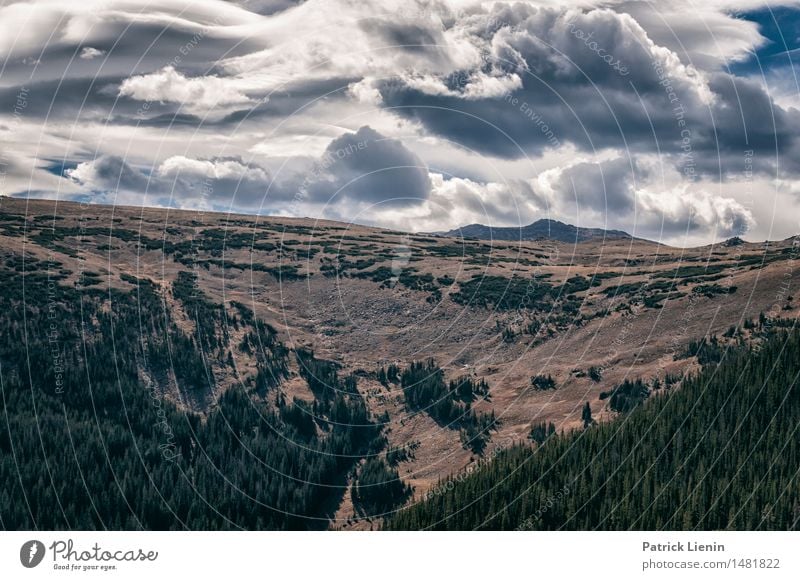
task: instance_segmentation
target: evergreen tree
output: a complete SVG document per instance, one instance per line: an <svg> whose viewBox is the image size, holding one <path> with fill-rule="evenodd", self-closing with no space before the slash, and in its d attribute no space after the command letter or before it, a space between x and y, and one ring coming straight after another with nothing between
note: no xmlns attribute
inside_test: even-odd
<svg viewBox="0 0 800 580"><path fill-rule="evenodd" d="M587 401L584 406L582 412L582 421L585 428L587 428L592 425L593 421L591 408L589 402Z"/></svg>

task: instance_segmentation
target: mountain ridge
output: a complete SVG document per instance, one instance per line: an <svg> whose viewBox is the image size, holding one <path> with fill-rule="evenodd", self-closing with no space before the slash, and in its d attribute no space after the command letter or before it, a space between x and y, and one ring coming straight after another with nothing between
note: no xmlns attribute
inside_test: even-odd
<svg viewBox="0 0 800 580"><path fill-rule="evenodd" d="M454 237L475 238L485 240L520 241L550 240L568 243L579 243L591 241L615 239L616 240L624 239L642 241L650 241L636 238L622 230L609 230L601 228L586 228L547 218L542 218L526 226L515 227L511 226L489 226L477 223L470 224L445 232L437 234L446 237Z"/></svg>

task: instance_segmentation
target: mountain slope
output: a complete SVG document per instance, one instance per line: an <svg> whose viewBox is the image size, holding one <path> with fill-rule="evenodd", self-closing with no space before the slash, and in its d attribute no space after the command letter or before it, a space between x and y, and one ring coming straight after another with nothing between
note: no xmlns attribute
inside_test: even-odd
<svg viewBox="0 0 800 580"><path fill-rule="evenodd" d="M437 482L532 436L580 428L586 405L598 421L609 421L635 405L657 380L678 389L683 378L716 356L720 345L739 339L721 335L764 312L768 320L799 315L793 296L800 272L791 266L800 247L790 241L681 250L628 239L579 244L552 242L491 243L404 233L335 222L73 204L0 198L0 328L9 339L0 346L0 367L8 429L0 429L0 479L5 527L254 529L367 528L386 513L437 488ZM63 443L73 438L75 454L65 454Z"/></svg>
<svg viewBox="0 0 800 580"><path fill-rule="evenodd" d="M589 530L723 530L800 530L800 486L797 481L800 450L800 333L791 321L789 330L761 325L755 330L765 338L756 351L744 348L724 355L723 360L683 383L677 392L659 395L621 421L590 426L584 431L569 435L554 435L542 442L537 450L519 446L499 454L489 465L471 475L442 483L441 493L430 494L429 500L399 512L386 523L389 529L471 530L476 529Z"/></svg>

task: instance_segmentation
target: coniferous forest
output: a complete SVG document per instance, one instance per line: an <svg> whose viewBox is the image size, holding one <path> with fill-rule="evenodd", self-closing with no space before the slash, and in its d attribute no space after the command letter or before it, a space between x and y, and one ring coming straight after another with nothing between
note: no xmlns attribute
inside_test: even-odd
<svg viewBox="0 0 800 580"><path fill-rule="evenodd" d="M385 524L387 529L484 530L800 530L800 330L775 328L767 340L750 349L741 349L686 380L677 391L657 396L615 421L589 427L577 434L548 436L536 447L518 446L499 454L488 466L446 487L448 492L429 496L425 501L399 512Z"/></svg>
<svg viewBox="0 0 800 580"><path fill-rule="evenodd" d="M800 334L792 319L760 315L738 329L692 342L674 360L694 359L703 367L700 373L651 381L627 380L598 393L611 415L595 415L589 401L582 401L581 430L560 433L552 422L531 422L525 443L486 453L504 419L480 406L493 398L488 381L450 368L450 380L434 359L389 365L375 372L351 368L320 356L307 346L287 347L278 331L242 302L214 300L201 286L197 269L181 270L171 281L121 274L112 280L91 272L72 272L57 260L10 253L0 263L0 403L0 526L4 529L289 530L328 529L349 518L387 529L524 529L561 530L693 529L794 530L800 525L800 386ZM417 494L406 478L421 442L390 444L392 422L386 407L369 407L362 381L369 380L382 399L395 396L410 421L419 416L458 443L477 470L438 483L434 493ZM530 377L531 393L559 393L562 383L547 373ZM590 367L585 381L604 381L604 369ZM352 506L352 516L335 519L343 503ZM240 361L247 360L251 367L239 377ZM300 391L282 388L292 381Z"/></svg>
<svg viewBox="0 0 800 580"><path fill-rule="evenodd" d="M190 335L179 329L163 302L164 293L151 282L127 276L130 291L93 289L61 283L66 275L57 264L27 259L23 277L21 259L9 258L0 270L0 331L5 338L0 345L3 428L0 432L0 526L4 529L324 529L346 489L348 472L353 474L362 458L374 455L385 447L382 431L355 390L355 377L339 378L335 367L306 352L296 354L303 373L324 377L324 388L318 389L314 412L301 400L267 403L263 395L285 372L290 352L275 338L273 329L262 323L241 303L228 310L209 302L190 275L179 276L169 294L184 302L197 327ZM179 409L154 385L175 382L186 405L208 399L213 381L211 359L224 359L223 329L247 330L238 348L258 351L259 370L255 382L227 388L207 416ZM403 500L408 490L387 484L389 500L370 500L383 485L384 471L372 464L361 480L371 483L363 501L383 509ZM160 380L144 381L144 371Z"/></svg>

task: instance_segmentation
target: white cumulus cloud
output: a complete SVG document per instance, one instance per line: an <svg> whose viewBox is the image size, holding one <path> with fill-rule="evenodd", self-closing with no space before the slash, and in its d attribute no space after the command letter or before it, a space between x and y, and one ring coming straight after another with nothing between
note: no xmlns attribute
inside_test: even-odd
<svg viewBox="0 0 800 580"><path fill-rule="evenodd" d="M230 105L242 105L254 102L248 96L237 90L231 81L213 75L189 78L180 73L172 66L167 66L157 72L128 78L121 85L119 91L120 96L125 96L141 101L178 103L191 112L200 112Z"/></svg>

